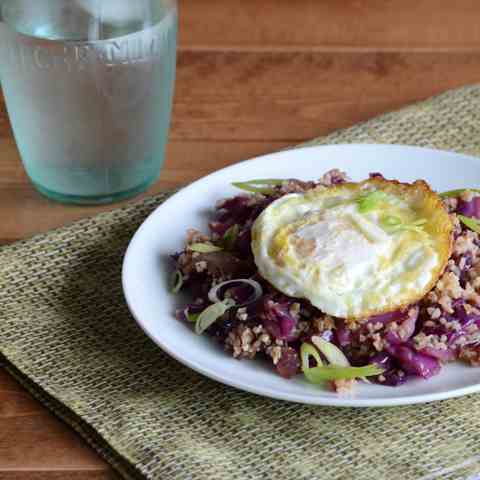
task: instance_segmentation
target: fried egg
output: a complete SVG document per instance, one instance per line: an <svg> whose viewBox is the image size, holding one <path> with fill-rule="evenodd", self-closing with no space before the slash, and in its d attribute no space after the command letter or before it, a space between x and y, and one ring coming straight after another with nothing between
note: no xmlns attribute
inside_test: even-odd
<svg viewBox="0 0 480 480"><path fill-rule="evenodd" d="M252 226L252 248L255 262L261 276L286 295L306 299L323 312L340 318L359 319L399 309L418 301L434 286L445 267L451 252L453 224L439 197L422 181L408 184L374 178L358 183L348 183L327 187L319 187L301 194L289 194L276 200L263 211Z"/></svg>

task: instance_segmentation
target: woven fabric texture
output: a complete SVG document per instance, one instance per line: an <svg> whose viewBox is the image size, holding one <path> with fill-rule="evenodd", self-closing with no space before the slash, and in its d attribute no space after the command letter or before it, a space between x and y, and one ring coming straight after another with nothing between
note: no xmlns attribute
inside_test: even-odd
<svg viewBox="0 0 480 480"><path fill-rule="evenodd" d="M480 472L480 395L429 404L397 408L361 409L314 407L272 400L238 391L204 378L170 359L141 332L129 314L123 298L120 279L122 259L131 235L150 212L168 197L168 193L2 248L0 252L0 360L34 395L77 431L126 478L215 480L220 479L355 479L359 480L390 479L474 479ZM480 86L470 86L443 94L424 102L316 140L308 144L367 142L416 144L480 155Z"/></svg>

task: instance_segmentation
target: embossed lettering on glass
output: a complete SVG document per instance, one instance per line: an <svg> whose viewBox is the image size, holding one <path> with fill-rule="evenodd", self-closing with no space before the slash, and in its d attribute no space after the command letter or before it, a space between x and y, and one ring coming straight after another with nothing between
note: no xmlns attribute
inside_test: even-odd
<svg viewBox="0 0 480 480"><path fill-rule="evenodd" d="M92 204L109 202L132 196L145 190L158 178L164 158L170 120L175 75L177 22L176 0L2 0L2 22L0 26L0 77L10 119L25 169L36 188L47 197L64 202Z"/></svg>

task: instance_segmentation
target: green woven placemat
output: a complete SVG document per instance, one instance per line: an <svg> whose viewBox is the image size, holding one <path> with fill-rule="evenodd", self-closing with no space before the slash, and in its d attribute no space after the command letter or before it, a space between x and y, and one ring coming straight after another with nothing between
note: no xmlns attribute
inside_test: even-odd
<svg viewBox="0 0 480 480"><path fill-rule="evenodd" d="M206 379L170 359L141 332L130 316L123 299L120 279L122 258L130 237L146 216L169 195L164 194L1 249L0 254L0 350L4 364L35 396L75 429L126 478L179 479L326 479L389 480L474 478L480 471L480 395L423 405L385 409L345 409L307 406L272 400L241 392ZM317 140L310 144L354 142L400 143L421 145L476 154L480 154L480 86L471 86L447 93L419 104Z"/></svg>

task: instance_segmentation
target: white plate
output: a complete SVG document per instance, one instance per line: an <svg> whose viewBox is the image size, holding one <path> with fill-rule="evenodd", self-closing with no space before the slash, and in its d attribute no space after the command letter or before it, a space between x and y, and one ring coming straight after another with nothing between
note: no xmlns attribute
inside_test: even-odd
<svg viewBox="0 0 480 480"><path fill-rule="evenodd" d="M130 309L141 327L163 350L182 363L213 379L243 390L278 399L321 405L365 407L370 406L389 406L433 401L480 391L480 368L473 368L458 363L447 365L439 375L427 381L412 380L397 388L375 385L360 384L354 397L342 397L305 382L301 375L292 380L285 380L263 363L246 360L238 361L227 355L215 341L205 336L196 336L188 326L175 319L174 312L181 299L168 293L169 276L172 268L169 255L182 249L186 230L191 227L206 231L208 218L217 200L240 192L229 185L233 181L244 181L255 178L292 177L303 179L316 179L332 167L346 171L353 180L361 180L371 172L380 172L387 177L407 181L426 179L434 189L441 191L469 186L477 188L480 184L480 159L447 152L421 148L390 145L337 145L305 148L268 155L234 165L214 173L190 185L173 196L150 215L134 236L125 256L123 268L123 284L125 296Z"/></svg>

